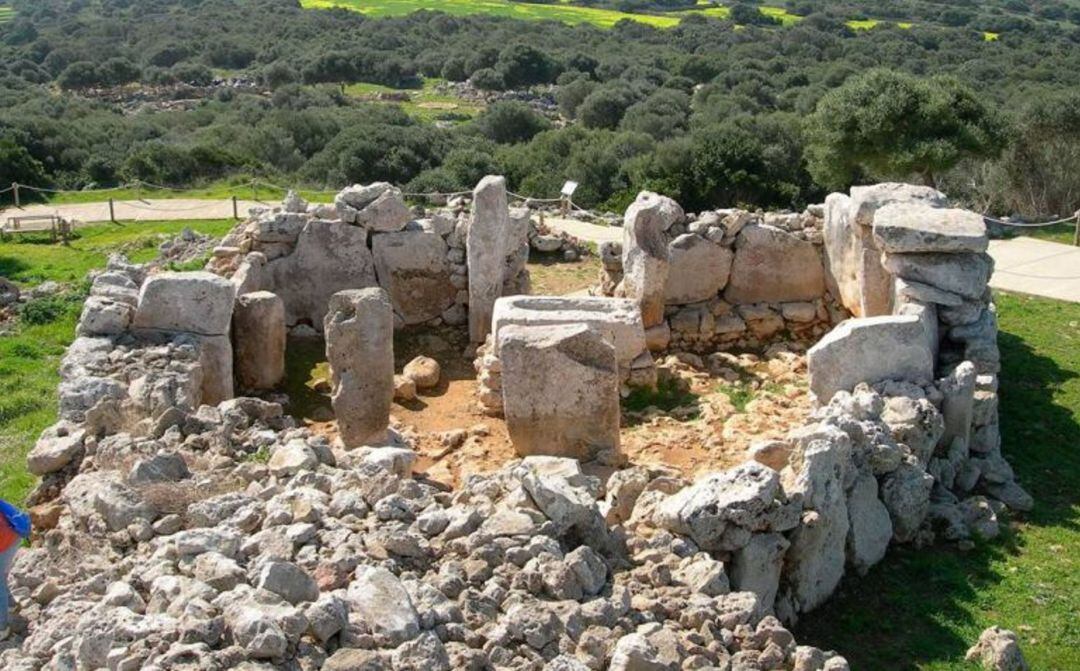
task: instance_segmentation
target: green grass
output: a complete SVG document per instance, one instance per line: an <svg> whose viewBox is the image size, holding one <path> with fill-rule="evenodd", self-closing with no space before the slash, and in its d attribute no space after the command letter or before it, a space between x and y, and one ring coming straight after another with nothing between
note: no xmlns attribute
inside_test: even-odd
<svg viewBox="0 0 1080 671"><path fill-rule="evenodd" d="M1035 496L1035 509L1024 517L1015 516L1004 536L965 553L948 546L920 550L896 548L864 578L846 580L837 596L819 611L805 617L796 634L800 643L840 650L855 669L975 670L976 666L962 661L965 652L985 627L996 624L1018 632L1031 669L1062 671L1080 668L1080 629L1077 625L1077 610L1080 605L1080 367L1080 305L998 293L1003 369L1001 376L1001 418L1005 453L1023 485Z"/></svg>
<svg viewBox="0 0 1080 671"><path fill-rule="evenodd" d="M143 262L156 256L160 234L175 235L187 226L202 233L221 236L236 223L231 220L149 222L104 225L79 229L69 247L49 243L47 236L25 236L0 242L0 274L21 284L37 284L48 279L72 286L72 300L45 299L37 302L35 314L54 312L53 320L35 324L20 321L0 335L0 497L10 501L22 501L35 481L25 468L25 456L42 430L56 421L58 374L57 370L61 356L74 337L74 330L81 308L79 289L88 270L104 266L109 252L124 249L132 261Z"/></svg>
<svg viewBox="0 0 1080 671"><path fill-rule="evenodd" d="M639 387L632 390L622 403L622 407L625 411L640 412L652 406L667 412L683 406L696 406L699 400L699 396L689 391L677 378L668 377L660 379L655 390Z"/></svg>
<svg viewBox="0 0 1080 671"><path fill-rule="evenodd" d="M48 202L55 204L78 204L103 202L111 198L116 200L165 199L191 199L226 200L234 196L240 199L267 202L278 202L285 196L286 189L260 184L253 190L250 184L251 178L237 177L203 186L180 190L152 188L144 186L137 188L132 187L104 190L72 191L49 195ZM305 199L316 202L332 202L334 191L305 189L301 188L297 192Z"/></svg>
<svg viewBox="0 0 1080 671"><path fill-rule="evenodd" d="M484 105L439 92L435 88L446 80L425 77L422 88L406 89L399 89L371 83L358 83L345 86L345 91L348 95L373 101L379 93L406 93L410 99L404 102L386 101L390 104L399 104L405 112L421 120L430 121L451 118L471 118L483 111Z"/></svg>
<svg viewBox="0 0 1080 671"><path fill-rule="evenodd" d="M14 19L15 14L15 10L11 7L0 5L0 24L6 23Z"/></svg>

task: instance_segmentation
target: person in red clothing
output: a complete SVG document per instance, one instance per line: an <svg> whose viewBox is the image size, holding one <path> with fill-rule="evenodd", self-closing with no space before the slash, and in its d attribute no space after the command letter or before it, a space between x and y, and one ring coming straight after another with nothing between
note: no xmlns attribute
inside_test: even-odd
<svg viewBox="0 0 1080 671"><path fill-rule="evenodd" d="M22 540L30 535L30 521L28 515L9 503L0 499L0 640L6 639L10 633L9 625L11 597L8 587L8 576L16 554L21 544Z"/></svg>

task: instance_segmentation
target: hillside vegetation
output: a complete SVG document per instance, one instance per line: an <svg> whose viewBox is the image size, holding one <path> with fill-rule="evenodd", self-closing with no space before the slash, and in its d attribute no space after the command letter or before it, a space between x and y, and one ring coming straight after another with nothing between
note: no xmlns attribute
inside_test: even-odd
<svg viewBox="0 0 1080 671"><path fill-rule="evenodd" d="M468 189L486 172L506 173L515 192L552 197L567 178L582 184L575 198L582 205L620 210L642 187L662 191L696 209L708 206L798 207L853 183L885 179L925 180L977 209L1039 217L1073 212L1080 189L1080 172L1070 169L1080 157L1080 15L1073 1L948 3L914 0L742 3L708 6L665 0L529 3L465 0L434 3L415 0L142 0L11 0L15 18L0 26L0 181L74 190L142 182L189 188L247 175L316 189L385 179L419 191ZM530 18L600 12L631 14L669 27L633 21L520 21L503 14ZM370 15L342 8L316 9L330 2L364 8ZM386 16L433 5L442 10Z"/></svg>

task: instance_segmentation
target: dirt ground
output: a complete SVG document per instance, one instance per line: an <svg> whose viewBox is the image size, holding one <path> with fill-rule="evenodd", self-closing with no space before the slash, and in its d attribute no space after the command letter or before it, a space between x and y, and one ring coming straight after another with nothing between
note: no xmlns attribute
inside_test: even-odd
<svg viewBox="0 0 1080 671"><path fill-rule="evenodd" d="M623 399L622 450L630 464L670 469L690 478L701 472L723 469L744 460L747 447L756 440L780 438L810 411L804 354L779 346L762 355L717 353L704 356L682 353L666 355L657 360L660 382L656 391L634 391ZM464 356L469 344L466 329L446 327L422 332L405 331L395 334L395 371L400 373L408 362L420 354L434 358L441 364L442 380L435 388L421 391L414 401L392 404L391 426L418 451L417 471L438 482L458 487L472 474L495 471L516 457L503 420L481 414L475 402L476 380L471 358ZM289 340L286 392L290 399L288 411L322 434L336 436L323 340L316 338ZM571 264L532 265L534 293L572 293L593 283L599 265L595 258ZM597 467L598 475L609 470Z"/></svg>

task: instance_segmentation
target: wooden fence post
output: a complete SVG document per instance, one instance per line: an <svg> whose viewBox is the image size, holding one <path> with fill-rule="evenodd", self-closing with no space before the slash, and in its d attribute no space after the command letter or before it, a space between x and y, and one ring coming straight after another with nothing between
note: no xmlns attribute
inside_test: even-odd
<svg viewBox="0 0 1080 671"><path fill-rule="evenodd" d="M16 181L16 183L12 183L13 196L14 202L16 208L21 208L20 200L20 196L19 185Z"/></svg>
<svg viewBox="0 0 1080 671"><path fill-rule="evenodd" d="M111 196L108 201L109 213L109 218L112 223L116 223L115 213L114 208L114 200Z"/></svg>
<svg viewBox="0 0 1080 671"><path fill-rule="evenodd" d="M1080 246L1080 209L1075 213L1076 221L1076 225L1074 231L1074 246Z"/></svg>
<svg viewBox="0 0 1080 671"><path fill-rule="evenodd" d="M237 220L239 219L238 212L238 206L237 199L236 195L232 195L231 197L233 216L234 219Z"/></svg>

